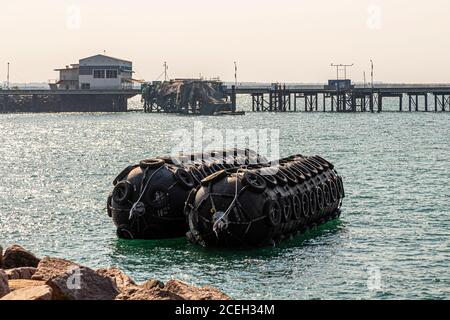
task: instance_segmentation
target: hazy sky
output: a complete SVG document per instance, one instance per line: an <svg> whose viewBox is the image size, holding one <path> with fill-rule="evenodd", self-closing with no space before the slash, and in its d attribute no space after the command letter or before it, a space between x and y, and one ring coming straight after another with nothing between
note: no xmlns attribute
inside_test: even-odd
<svg viewBox="0 0 450 320"><path fill-rule="evenodd" d="M322 82L335 77L335 71L330 67L331 63L355 63L348 76L357 81L362 81L365 70L369 79L371 57L375 63L375 80L389 82L450 82L450 0L444 0L246 0L173 0L169 1L137 0L38 0L0 0L0 81L6 80L6 62L11 61L11 82L47 81L58 76L52 69L77 62L79 58L101 53L105 50L107 54L133 61L137 78L153 80L161 74L163 62L168 61L170 77L195 77L201 74L207 77L219 76L226 81L234 78L234 61L238 61L240 81L293 82Z"/></svg>

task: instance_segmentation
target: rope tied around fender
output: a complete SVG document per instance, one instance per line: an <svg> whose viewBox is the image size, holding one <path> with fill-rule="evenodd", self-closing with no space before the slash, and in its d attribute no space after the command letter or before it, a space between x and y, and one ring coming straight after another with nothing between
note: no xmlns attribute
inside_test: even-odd
<svg viewBox="0 0 450 320"><path fill-rule="evenodd" d="M141 188L141 192L138 199L133 205L130 211L129 220L132 220L136 215L138 216L142 216L140 215L145 214L145 205L141 202L142 198L146 191L148 187L151 180L152 180L156 173L158 173L165 166L162 166L155 170L147 181L143 189L141 186ZM149 168L146 168L145 171L143 180L141 185L142 186L145 180Z"/></svg>
<svg viewBox="0 0 450 320"><path fill-rule="evenodd" d="M218 239L219 235L218 234L218 230L219 228L223 228L224 224L222 222L229 214L234 207L238 198L238 176L241 171L246 168L241 168L237 170L236 175L235 190L235 194L233 199L228 208L225 212L217 212L215 207L214 202L211 195L211 200L214 212L214 214L213 218L217 219L213 225L213 231ZM211 183L210 186L212 185Z"/></svg>

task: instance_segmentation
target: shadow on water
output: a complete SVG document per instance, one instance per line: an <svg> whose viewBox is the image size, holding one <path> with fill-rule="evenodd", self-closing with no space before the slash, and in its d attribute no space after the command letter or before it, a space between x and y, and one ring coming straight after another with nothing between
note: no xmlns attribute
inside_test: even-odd
<svg viewBox="0 0 450 320"><path fill-rule="evenodd" d="M319 243L324 246L331 245L327 239L334 238L342 232L345 232L346 227L341 220L336 220L327 223L282 243L279 246L254 249L241 249L235 250L211 248L205 248L191 244L184 238L153 241L143 241L137 240L133 241L116 239L112 242L111 259L116 265L131 264L136 265L140 263L152 265L164 261L170 265L188 265L194 262L197 264L225 264L238 262L247 259L255 259L265 261L274 260L285 254L286 251L293 251L302 250L310 245Z"/></svg>

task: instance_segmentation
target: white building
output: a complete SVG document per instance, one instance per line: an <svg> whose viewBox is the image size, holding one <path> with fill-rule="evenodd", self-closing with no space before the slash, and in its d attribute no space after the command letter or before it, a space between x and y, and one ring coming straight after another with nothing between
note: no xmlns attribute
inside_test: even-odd
<svg viewBox="0 0 450 320"><path fill-rule="evenodd" d="M57 70L60 74L59 81L53 84L51 84L51 88L53 89L68 90L75 90L79 89L79 65L77 64L73 64L63 69L55 69L56 72Z"/></svg>
<svg viewBox="0 0 450 320"><path fill-rule="evenodd" d="M132 87L132 62L99 54L79 60L79 64L73 64L63 69L55 69L60 72L60 80L56 83L57 89L64 90L69 90L80 89L84 90L95 89L126 89Z"/></svg>

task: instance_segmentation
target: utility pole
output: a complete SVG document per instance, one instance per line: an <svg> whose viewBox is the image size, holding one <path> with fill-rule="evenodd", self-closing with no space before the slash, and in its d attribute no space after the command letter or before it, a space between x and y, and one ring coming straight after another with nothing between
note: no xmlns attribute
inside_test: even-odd
<svg viewBox="0 0 450 320"><path fill-rule="evenodd" d="M235 86L237 89L238 83L237 72L238 70L237 63L235 60L234 64L235 68Z"/></svg>
<svg viewBox="0 0 450 320"><path fill-rule="evenodd" d="M373 91L374 88L374 66L372 58L370 61L371 63L371 85Z"/></svg>
<svg viewBox="0 0 450 320"><path fill-rule="evenodd" d="M10 62L8 62L7 65L7 81L6 86L9 91L10 83Z"/></svg>
<svg viewBox="0 0 450 320"><path fill-rule="evenodd" d="M366 88L366 73L365 70L363 76L364 74L364 88Z"/></svg>
<svg viewBox="0 0 450 320"><path fill-rule="evenodd" d="M373 61L374 60L370 59L371 65L371 101L370 106L371 108L371 112L374 112L373 108L374 94L374 66ZM379 95L378 94L378 99L380 99Z"/></svg>
<svg viewBox="0 0 450 320"><path fill-rule="evenodd" d="M165 81L167 81L168 67L167 62L164 62L164 77Z"/></svg>

